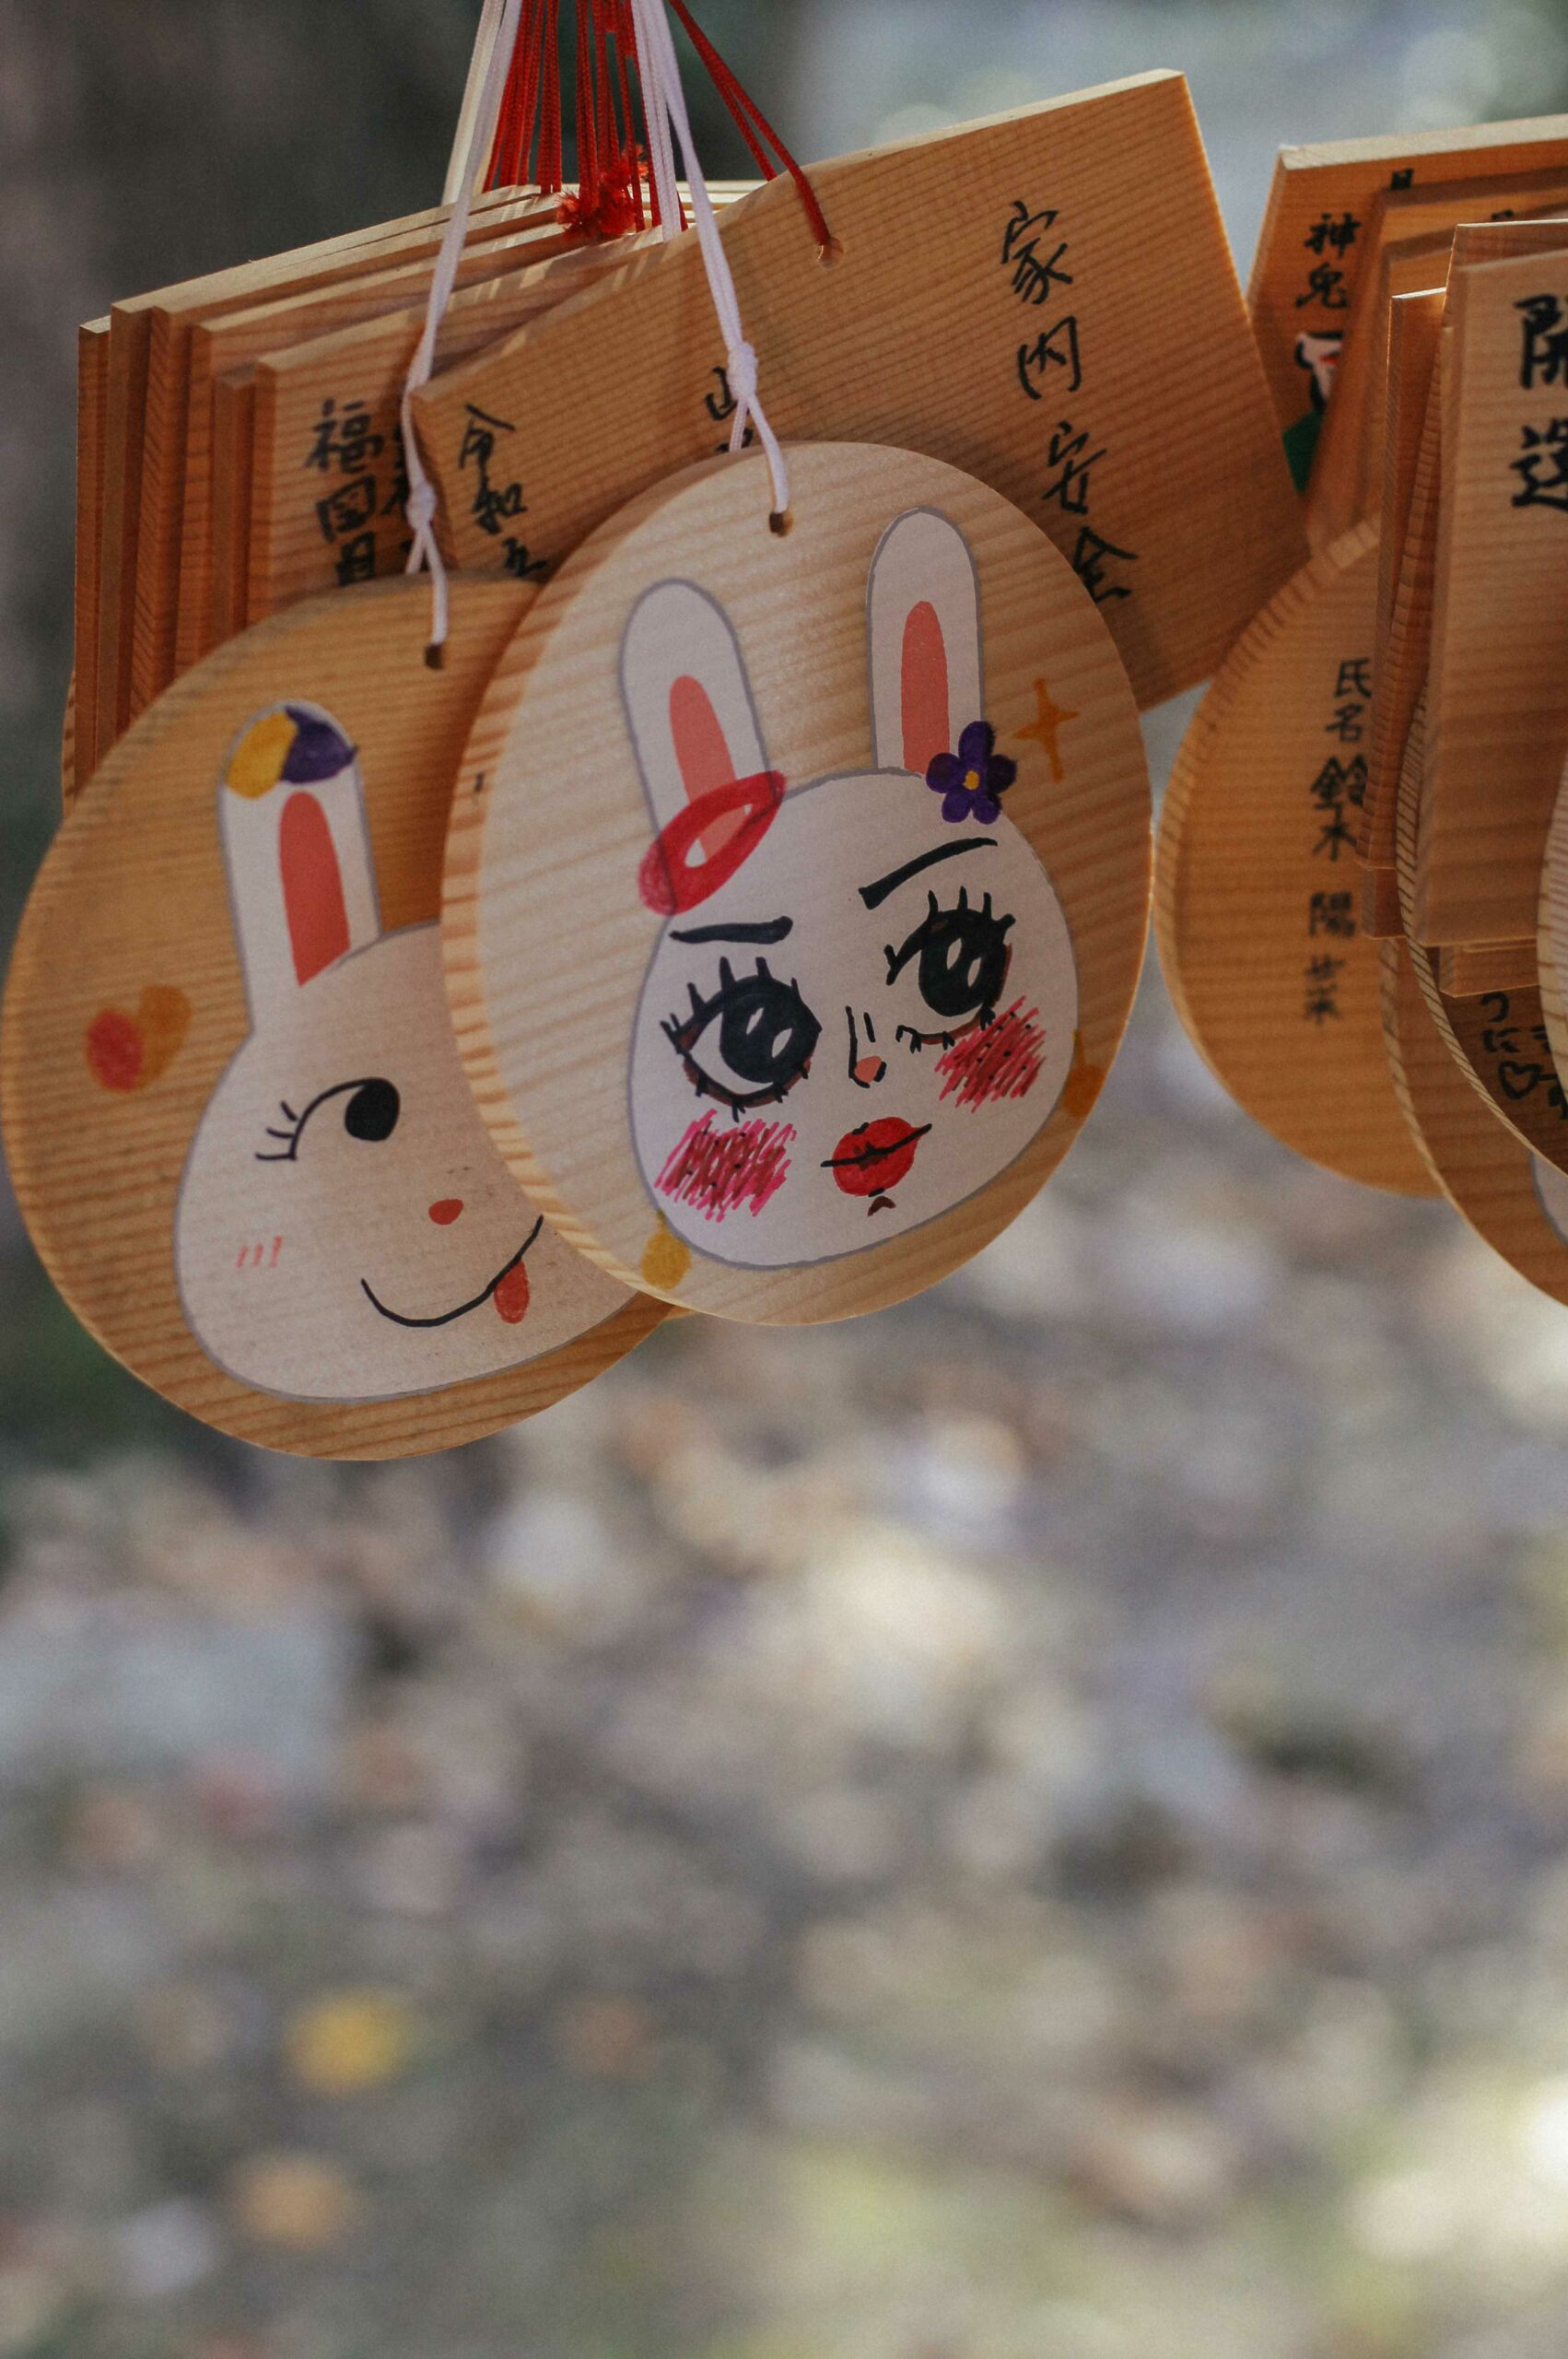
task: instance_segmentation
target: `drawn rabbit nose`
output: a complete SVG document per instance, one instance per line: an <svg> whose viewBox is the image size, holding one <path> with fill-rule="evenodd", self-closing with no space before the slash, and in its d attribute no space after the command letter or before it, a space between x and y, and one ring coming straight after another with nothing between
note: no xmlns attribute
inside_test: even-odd
<svg viewBox="0 0 1568 2359"><path fill-rule="evenodd" d="M885 1062L879 1056L872 1054L859 1060L851 1068L852 1078L863 1086L870 1086L880 1081L886 1070Z"/></svg>
<svg viewBox="0 0 1568 2359"><path fill-rule="evenodd" d="M450 1197L431 1203L428 1207L428 1215L431 1221L440 1226L450 1225L459 1217L464 1209L463 1200Z"/></svg>

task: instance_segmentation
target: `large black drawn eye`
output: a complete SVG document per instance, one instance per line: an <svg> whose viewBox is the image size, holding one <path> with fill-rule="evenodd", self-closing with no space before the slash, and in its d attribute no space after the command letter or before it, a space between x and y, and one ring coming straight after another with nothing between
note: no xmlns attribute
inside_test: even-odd
<svg viewBox="0 0 1568 2359"><path fill-rule="evenodd" d="M989 893L978 907L970 906L966 891L961 891L956 906L943 909L930 894L926 916L900 947L886 946L890 985L913 959L918 959L917 981L926 1006L950 1025L993 1010L1005 983L1011 955L1007 937L1015 921L1012 916L994 913Z"/></svg>
<svg viewBox="0 0 1568 2359"><path fill-rule="evenodd" d="M362 1082L354 1091L344 1110L344 1129L352 1138L377 1143L385 1141L395 1128L401 1110L400 1094L394 1085L382 1077L374 1077Z"/></svg>
<svg viewBox="0 0 1568 2359"><path fill-rule="evenodd" d="M707 1000L689 984L690 1010L685 1018L671 1015L661 1027L682 1059L685 1073L699 1095L712 1096L736 1111L780 1100L806 1073L822 1027L794 983L775 976L761 958L754 973L736 978L727 959L720 961L720 990ZM699 1059L698 1045L708 1042Z"/></svg>
<svg viewBox="0 0 1568 2359"><path fill-rule="evenodd" d="M396 1086L383 1077L373 1076L336 1084L318 1093L298 1112L285 1099L278 1108L282 1121L266 1126L265 1135L274 1144L256 1153L255 1160L297 1162L307 1124L319 1109L333 1099L347 1098L343 1109L343 1127L348 1136L361 1142L382 1143L392 1134L401 1113L401 1097Z"/></svg>

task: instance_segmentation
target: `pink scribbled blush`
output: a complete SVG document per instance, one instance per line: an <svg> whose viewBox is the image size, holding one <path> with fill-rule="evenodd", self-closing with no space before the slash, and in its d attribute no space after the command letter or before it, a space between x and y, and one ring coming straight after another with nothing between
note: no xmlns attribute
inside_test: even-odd
<svg viewBox="0 0 1568 2359"><path fill-rule="evenodd" d="M655 1184L663 1196L701 1212L705 1218L721 1222L731 1212L744 1207L755 1217L763 1211L782 1184L790 1168L788 1150L797 1134L789 1123L756 1120L717 1129L715 1112L711 1109L691 1124L666 1161Z"/></svg>
<svg viewBox="0 0 1568 2359"><path fill-rule="evenodd" d="M1038 1077L1043 1060L1044 1038L1036 1008L1023 1012L1023 1001L1016 1001L988 1026L977 1026L962 1036L940 1059L935 1069L942 1079L942 1097L955 1097L958 1106L975 1108L1002 1099L1016 1099L1026 1096Z"/></svg>

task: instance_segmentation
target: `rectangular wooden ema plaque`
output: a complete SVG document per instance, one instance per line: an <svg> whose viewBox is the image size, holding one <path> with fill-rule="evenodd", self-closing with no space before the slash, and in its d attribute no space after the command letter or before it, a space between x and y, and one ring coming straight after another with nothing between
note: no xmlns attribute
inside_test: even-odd
<svg viewBox="0 0 1568 2359"><path fill-rule="evenodd" d="M131 718L139 594L147 609L143 630L145 663L147 618L166 611L164 585L176 563L187 403L187 366L192 322L374 268L401 250L435 255L448 211L435 207L395 223L379 225L118 302L112 307L103 463L96 751L100 757ZM537 207L539 197L513 190L482 201L475 234L484 234L524 198Z"/></svg>
<svg viewBox="0 0 1568 2359"><path fill-rule="evenodd" d="M1379 506L1389 304L1393 297L1445 279L1447 250L1460 224L1539 213L1568 198L1567 167L1475 186L1467 182L1383 192L1372 202L1359 239L1361 258L1307 488L1307 527L1316 546L1334 537Z"/></svg>
<svg viewBox="0 0 1568 2359"><path fill-rule="evenodd" d="M1568 167L1568 115L1522 121L1291 147L1280 151L1249 284L1248 299L1259 350L1295 482L1305 487L1365 247L1363 236L1378 193L1414 191L1423 182L1482 184ZM1415 235L1420 225L1410 222L1393 235ZM1478 200L1472 217L1489 208Z"/></svg>
<svg viewBox="0 0 1568 2359"><path fill-rule="evenodd" d="M1378 584L1374 664L1374 702L1363 802L1357 827L1357 847L1363 865L1362 931L1378 937L1402 933L1397 868L1397 828L1405 752L1427 676L1441 447L1441 387L1436 375L1445 294L1436 289L1394 297L1390 305L1389 345L1384 406L1387 455L1382 493Z"/></svg>
<svg viewBox="0 0 1568 2359"><path fill-rule="evenodd" d="M941 457L999 489L1049 532L1106 616L1141 704L1153 704L1206 676L1241 628L1305 557L1305 542L1184 79L1162 72L814 167L811 175L841 254L821 260L792 183L780 179L733 206L722 230L767 415L780 437L890 443ZM513 564L553 565L625 501L671 472L724 447L732 403L696 238L686 235L631 261L613 280L433 382L415 405L451 552L465 568L502 565L497 511L524 519Z"/></svg>
<svg viewBox="0 0 1568 2359"><path fill-rule="evenodd" d="M408 549L399 411L403 386L426 316L422 306L392 313L263 356L249 375L253 439L243 558L243 595L232 608L239 621L255 621L302 597L335 585L402 569ZM457 292L446 311L437 348L437 368L462 360L620 267L630 249L658 235L647 230L608 244L583 247ZM245 390L226 387L228 432L246 433ZM228 471L220 432L218 476Z"/></svg>
<svg viewBox="0 0 1568 2359"><path fill-rule="evenodd" d="M1527 248L1568 232L1562 224L1521 224L1457 247L1450 274L1445 339L1442 487L1412 922L1417 938L1430 945L1525 941L1533 937L1545 840L1568 745L1568 245L1480 262L1468 257L1511 241Z"/></svg>

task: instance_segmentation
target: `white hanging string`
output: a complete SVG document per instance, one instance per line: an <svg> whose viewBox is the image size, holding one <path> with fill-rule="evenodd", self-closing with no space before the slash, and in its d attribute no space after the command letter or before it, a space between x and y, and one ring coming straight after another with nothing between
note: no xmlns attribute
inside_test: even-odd
<svg viewBox="0 0 1568 2359"><path fill-rule="evenodd" d="M789 529L790 491L787 464L758 395L756 353L745 337L735 288L695 146L664 0L631 0L650 161L664 237L678 234L683 218L674 176L670 134L678 139L707 279L726 349L726 378L735 404L729 446L732 452L743 448L747 424L753 425L766 457L772 490L774 529L782 532Z"/></svg>
<svg viewBox="0 0 1568 2359"><path fill-rule="evenodd" d="M409 488L404 511L413 539L406 569L410 576L429 569L433 611L426 661L439 666L451 623L447 573L434 529L439 500L420 452L412 404L432 375L439 329L452 293L477 186L490 155L521 16L521 0L485 0L448 180L451 214L433 271L423 330L406 376L401 405L401 426ZM654 183L665 238L680 234L684 218L674 169L673 141L679 141L705 272L725 346L727 380L735 403L729 448L743 449L747 426L752 424L766 453L772 488L774 530L790 529L790 489L786 460L759 399L755 352L744 335L736 291L693 138L664 0L630 0Z"/></svg>
<svg viewBox="0 0 1568 2359"><path fill-rule="evenodd" d="M432 584L432 620L426 661L439 666L449 628L449 601L446 571L433 527L439 501L420 453L412 408L413 399L431 377L439 328L451 298L467 232L474 196L492 148L509 68L516 40L521 0L499 0L498 13L492 30L488 6L481 20L475 52L490 31L491 46L479 88L450 217L434 268L422 334L409 368L402 398L401 425L409 490L404 511L413 538L406 569L411 576L428 567Z"/></svg>
<svg viewBox="0 0 1568 2359"><path fill-rule="evenodd" d="M455 202L463 184L463 175L474 118L482 98L502 18L505 0L485 0L470 64L444 183L442 204L448 205Z"/></svg>

